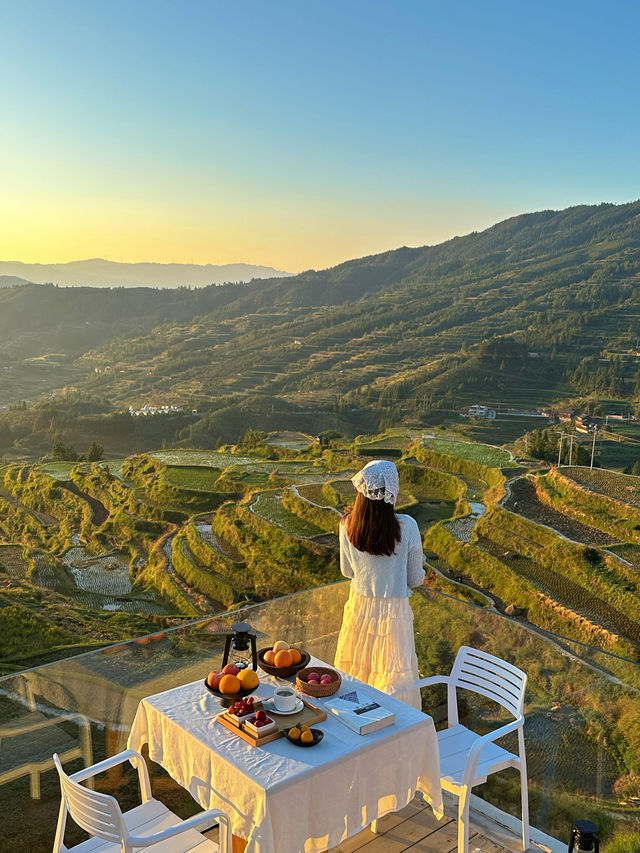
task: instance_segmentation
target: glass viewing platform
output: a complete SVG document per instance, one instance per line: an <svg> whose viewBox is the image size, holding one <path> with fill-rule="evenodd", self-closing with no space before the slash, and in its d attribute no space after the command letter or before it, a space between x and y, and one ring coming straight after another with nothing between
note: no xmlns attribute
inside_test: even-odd
<svg viewBox="0 0 640 853"><path fill-rule="evenodd" d="M349 583L341 582L240 609L225 614L0 678L0 800L3 805L3 848L13 853L51 851L60 798L59 783L50 757L57 751L71 772L124 749L138 703L143 697L203 678L221 661L225 635L233 621L246 620L253 626L262 647L281 637L320 658L332 662ZM551 634L423 587L411 596L421 676L448 673L459 645L478 647L516 664L528 674L525 729L533 849L565 850L573 821L587 817L598 824L603 849L618 853L639 851L640 824L640 665ZM520 791L518 773L509 769L491 777L487 783L474 789L471 820L482 837L518 850ZM158 765L151 765L153 794L184 818L200 808ZM124 809L136 804L137 785L129 766L109 772L97 781L100 790L116 794ZM462 701L463 723L483 732L504 722L491 705L474 696ZM423 691L424 708L441 728L446 719L445 695L437 687ZM69 845L83 840L82 832L69 823L66 840ZM491 849L476 838L469 846Z"/></svg>

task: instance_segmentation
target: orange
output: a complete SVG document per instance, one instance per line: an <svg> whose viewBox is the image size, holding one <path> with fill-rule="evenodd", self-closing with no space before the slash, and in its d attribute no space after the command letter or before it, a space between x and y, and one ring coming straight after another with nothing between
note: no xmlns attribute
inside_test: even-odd
<svg viewBox="0 0 640 853"><path fill-rule="evenodd" d="M238 693L241 688L241 683L238 677L231 675L224 675L220 681L219 688L220 692L227 694L233 694Z"/></svg>
<svg viewBox="0 0 640 853"><path fill-rule="evenodd" d="M281 668L288 667L292 665L292 661L290 652L288 651L278 651L275 656L275 660L274 663L277 668Z"/></svg>
<svg viewBox="0 0 640 853"><path fill-rule="evenodd" d="M242 669L236 676L241 685L242 689L253 689L258 686L259 680L257 673L251 669Z"/></svg>
<svg viewBox="0 0 640 853"><path fill-rule="evenodd" d="M273 665L275 660L275 652L271 649L265 652L263 656L264 662L269 665Z"/></svg>
<svg viewBox="0 0 640 853"><path fill-rule="evenodd" d="M288 649L292 659L292 665L296 665L301 662L302 657L300 652L294 648Z"/></svg>
<svg viewBox="0 0 640 853"><path fill-rule="evenodd" d="M298 727L294 727L289 730L289 737L293 740L299 740L301 737L301 731Z"/></svg>
<svg viewBox="0 0 640 853"><path fill-rule="evenodd" d="M309 743L313 741L313 735L311 731L310 730L306 730L301 733L300 739L302 743Z"/></svg>
<svg viewBox="0 0 640 853"><path fill-rule="evenodd" d="M279 640L274 643L273 647L273 651L277 653L279 651L285 651L289 649L289 645L285 641Z"/></svg>

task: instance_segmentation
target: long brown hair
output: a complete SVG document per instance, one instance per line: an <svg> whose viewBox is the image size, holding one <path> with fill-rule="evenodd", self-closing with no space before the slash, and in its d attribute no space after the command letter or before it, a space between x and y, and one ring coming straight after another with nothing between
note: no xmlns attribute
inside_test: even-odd
<svg viewBox="0 0 640 853"><path fill-rule="evenodd" d="M348 539L356 549L373 555L388 556L394 553L396 542L401 541L401 530L393 505L382 500L371 500L358 491L352 510L346 512L342 522L345 526Z"/></svg>

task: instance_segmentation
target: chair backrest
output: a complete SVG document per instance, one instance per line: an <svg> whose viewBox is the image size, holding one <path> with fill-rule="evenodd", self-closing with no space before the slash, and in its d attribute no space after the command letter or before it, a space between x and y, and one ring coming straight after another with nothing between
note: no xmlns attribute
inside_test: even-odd
<svg viewBox="0 0 640 853"><path fill-rule="evenodd" d="M127 834L121 811L117 801L111 796L91 790L72 780L63 770L58 755L54 754L53 759L60 778L62 796L69 813L77 824L92 835L108 841L122 843L126 838Z"/></svg>
<svg viewBox="0 0 640 853"><path fill-rule="evenodd" d="M523 671L505 661L488 653L462 645L458 651L450 676L450 683L456 686L484 696L496 702L509 711L515 718L523 712L524 699L527 677Z"/></svg>

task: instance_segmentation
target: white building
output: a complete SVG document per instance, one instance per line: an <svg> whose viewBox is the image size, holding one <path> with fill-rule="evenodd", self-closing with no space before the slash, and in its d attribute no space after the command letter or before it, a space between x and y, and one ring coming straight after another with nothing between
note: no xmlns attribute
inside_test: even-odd
<svg viewBox="0 0 640 853"><path fill-rule="evenodd" d="M469 407L468 414L469 417L477 417L487 419L496 419L496 411L485 406L476 404Z"/></svg>

